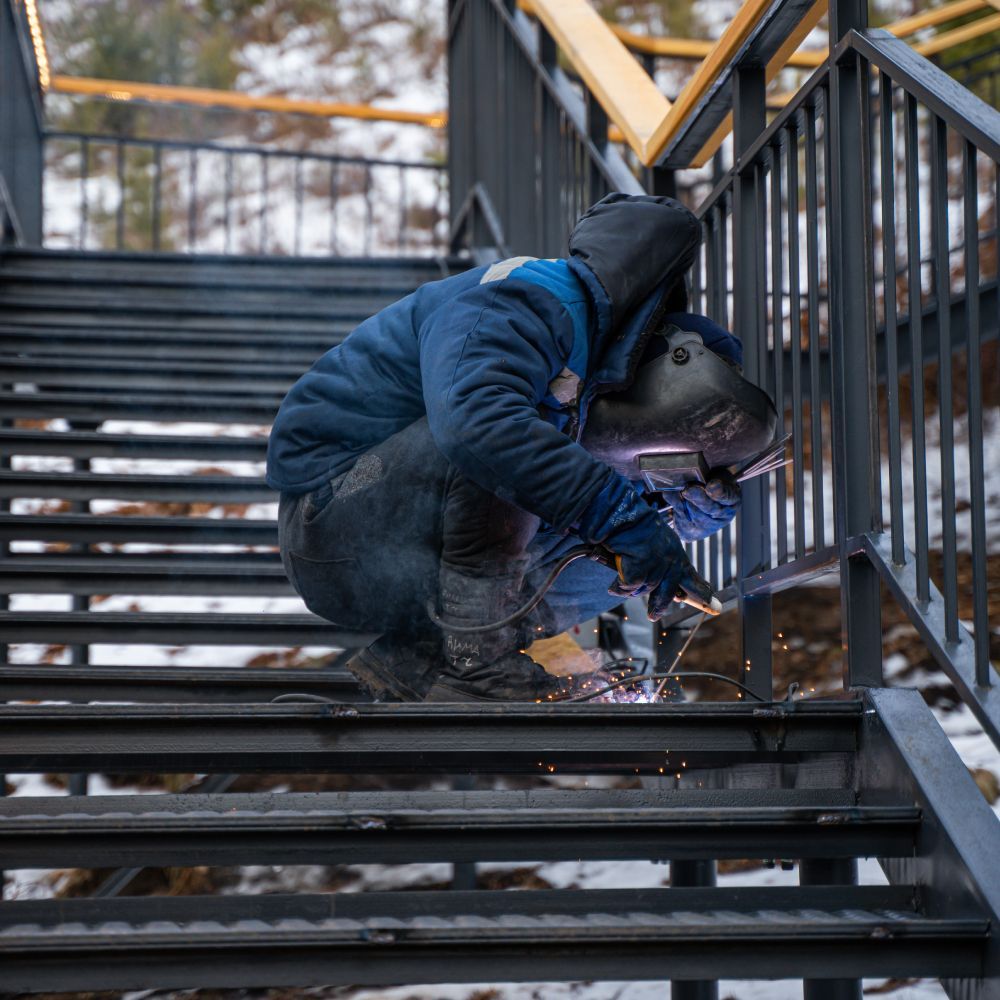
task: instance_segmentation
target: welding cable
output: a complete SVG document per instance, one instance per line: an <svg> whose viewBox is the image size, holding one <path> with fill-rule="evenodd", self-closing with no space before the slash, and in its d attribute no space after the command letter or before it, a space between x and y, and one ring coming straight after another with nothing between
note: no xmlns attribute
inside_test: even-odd
<svg viewBox="0 0 1000 1000"><path fill-rule="evenodd" d="M674 671L679 664L681 659L691 644L701 626L707 617L707 613L703 613L696 624L690 631L685 641L673 660L666 672L667 675L672 675ZM659 700L663 693L670 679L665 677L660 683L655 692L653 698L654 701Z"/></svg>
<svg viewBox="0 0 1000 1000"><path fill-rule="evenodd" d="M633 673L592 692L577 696L546 699L543 703L575 703L586 702L620 687L631 685L642 681L668 679L681 677L704 678L720 681L735 686L760 703L767 703L766 699L762 698L742 683L724 675L709 672L695 671L679 671L675 672L646 674ZM272 698L270 704L287 703L306 703L339 704L344 703L323 696L304 693L288 693Z"/></svg>
<svg viewBox="0 0 1000 1000"><path fill-rule="evenodd" d="M637 677L628 677L610 684L598 690L577 696L551 699L552 702L585 702L623 686L636 683L641 680L657 680L681 677L701 677L721 681L737 687L759 702L766 703L766 699L762 698L739 681L721 674L697 671L678 671L666 673L658 673Z"/></svg>
<svg viewBox="0 0 1000 1000"><path fill-rule="evenodd" d="M525 617L538 606L559 575L573 562L581 558L593 555L593 549L589 546L581 546L573 548L560 559L531 598L521 607L503 619L482 625L453 625L440 618L431 599L427 604L427 613L434 624L451 632L475 634L496 630L519 621Z"/></svg>
<svg viewBox="0 0 1000 1000"><path fill-rule="evenodd" d="M293 692L275 696L270 702L271 704L288 703L309 703L332 704L341 704L343 703L320 695L303 692Z"/></svg>

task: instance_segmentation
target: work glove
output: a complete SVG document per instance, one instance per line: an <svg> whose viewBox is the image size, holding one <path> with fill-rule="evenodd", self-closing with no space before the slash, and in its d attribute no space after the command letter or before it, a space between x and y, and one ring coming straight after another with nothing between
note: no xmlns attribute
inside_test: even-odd
<svg viewBox="0 0 1000 1000"><path fill-rule="evenodd" d="M723 528L733 520L741 504L741 493L739 484L727 469L714 469L705 485L693 483L680 490L664 491L664 495L672 508L674 529L681 539L688 542L703 539Z"/></svg>
<svg viewBox="0 0 1000 1000"><path fill-rule="evenodd" d="M665 516L646 503L631 483L624 477L616 476L589 504L578 523L578 532L583 540L611 554L619 578L608 592L621 597L648 595L648 617L655 622L669 610L675 597L685 591L708 605L714 597L711 588L697 573L691 564L676 533L670 526Z"/></svg>

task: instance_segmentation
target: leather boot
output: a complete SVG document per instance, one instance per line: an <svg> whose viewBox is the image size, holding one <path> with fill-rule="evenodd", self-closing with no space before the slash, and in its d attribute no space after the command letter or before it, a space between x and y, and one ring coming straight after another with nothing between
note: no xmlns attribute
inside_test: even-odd
<svg viewBox="0 0 1000 1000"><path fill-rule="evenodd" d="M544 622L544 605L523 620L486 631L461 631L465 628L505 619L522 606L530 595L521 590L521 574L473 577L443 563L440 576L440 624L444 639L445 665L424 699L428 702L539 702L562 700L598 690L610 681L610 672L599 670L567 677L550 674L522 650L537 636L552 632Z"/></svg>
<svg viewBox="0 0 1000 1000"><path fill-rule="evenodd" d="M443 656L440 637L436 635L414 637L386 634L348 660L345 666L376 702L420 702L431 688L437 676L447 663Z"/></svg>

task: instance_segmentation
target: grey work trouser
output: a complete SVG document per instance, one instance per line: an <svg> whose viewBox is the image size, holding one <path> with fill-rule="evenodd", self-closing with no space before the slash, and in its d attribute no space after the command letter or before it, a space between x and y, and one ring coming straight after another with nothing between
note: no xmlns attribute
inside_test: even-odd
<svg viewBox="0 0 1000 1000"><path fill-rule="evenodd" d="M437 606L439 572L442 561L470 576L487 576L514 568L525 575L524 594L535 591L556 562L581 540L542 527L538 519L477 486L456 470L438 450L424 417L359 457L354 466L308 494L282 495L279 510L279 539L285 571L310 610L344 629L415 634L431 629L428 605ZM553 635L622 603L606 591L616 578L613 571L589 559L580 559L570 565L557 579L532 619L532 633L539 637ZM510 610L491 608L498 616Z"/></svg>

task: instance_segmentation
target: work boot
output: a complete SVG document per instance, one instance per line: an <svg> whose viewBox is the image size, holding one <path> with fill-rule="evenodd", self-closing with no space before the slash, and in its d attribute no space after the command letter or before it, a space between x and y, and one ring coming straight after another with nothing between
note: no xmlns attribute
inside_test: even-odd
<svg viewBox="0 0 1000 1000"><path fill-rule="evenodd" d="M437 675L446 665L439 636L404 637L399 635L386 634L345 662L345 666L376 702L420 702L431 688Z"/></svg>
<svg viewBox="0 0 1000 1000"><path fill-rule="evenodd" d="M429 703L442 702L544 702L568 700L596 692L608 685L614 676L622 676L622 671L613 672L604 668L579 674L564 676L550 674L527 654L514 651L490 663L471 666L449 664L440 673L424 700Z"/></svg>

